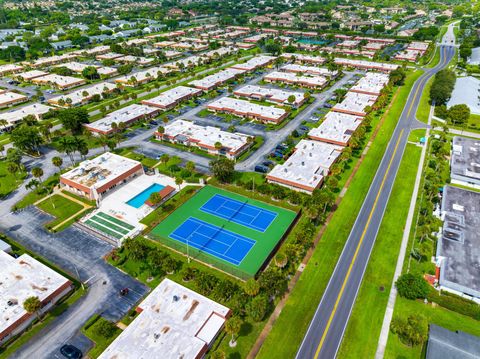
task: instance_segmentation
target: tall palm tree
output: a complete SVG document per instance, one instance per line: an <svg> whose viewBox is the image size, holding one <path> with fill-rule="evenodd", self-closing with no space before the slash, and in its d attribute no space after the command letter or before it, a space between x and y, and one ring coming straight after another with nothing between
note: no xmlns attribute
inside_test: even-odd
<svg viewBox="0 0 480 359"><path fill-rule="evenodd" d="M60 171L63 164L63 161L61 157L59 157L57 156L52 158L52 164L57 167L58 167Z"/></svg>
<svg viewBox="0 0 480 359"><path fill-rule="evenodd" d="M33 168L32 168L31 172L33 176L34 177L39 179L40 181L44 173L41 167L35 167Z"/></svg>

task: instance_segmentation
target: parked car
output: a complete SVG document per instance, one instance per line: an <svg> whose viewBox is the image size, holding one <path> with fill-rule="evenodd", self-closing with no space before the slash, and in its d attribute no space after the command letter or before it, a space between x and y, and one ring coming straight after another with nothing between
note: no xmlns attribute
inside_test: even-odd
<svg viewBox="0 0 480 359"><path fill-rule="evenodd" d="M280 153L282 152L274 151L276 152L272 152L270 155L271 157L282 158L284 157L284 154Z"/></svg>
<svg viewBox="0 0 480 359"><path fill-rule="evenodd" d="M68 345L63 345L60 349L61 354L65 357L71 359L78 359L82 358L83 354L82 353L79 349L72 345L66 344Z"/></svg>
<svg viewBox="0 0 480 359"><path fill-rule="evenodd" d="M333 106L331 104L327 103L326 102L323 106L323 107L328 108L332 108Z"/></svg>
<svg viewBox="0 0 480 359"><path fill-rule="evenodd" d="M263 173L267 173L269 170L269 168L262 165L256 165L254 169L257 172Z"/></svg>
<svg viewBox="0 0 480 359"><path fill-rule="evenodd" d="M272 167L276 164L274 162L270 160L265 160L267 161L262 162L262 165L268 167Z"/></svg>

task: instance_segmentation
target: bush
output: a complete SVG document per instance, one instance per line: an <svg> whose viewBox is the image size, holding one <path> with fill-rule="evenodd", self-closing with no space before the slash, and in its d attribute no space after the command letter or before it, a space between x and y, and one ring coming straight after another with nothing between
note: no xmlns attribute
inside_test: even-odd
<svg viewBox="0 0 480 359"><path fill-rule="evenodd" d="M422 343L426 340L428 333L428 323L424 316L418 315L410 315L406 320L402 318L398 317L393 319L390 327L392 333L396 334L402 342L407 345L412 346L417 345Z"/></svg>
<svg viewBox="0 0 480 359"><path fill-rule="evenodd" d="M411 299L426 298L430 290L428 283L424 280L422 276L409 273L405 273L399 277L395 284L397 288L399 295L404 298Z"/></svg>
<svg viewBox="0 0 480 359"><path fill-rule="evenodd" d="M440 293L435 290L431 290L428 294L427 298L430 302L434 302L439 305L447 309L475 319L480 321L480 305L476 304L476 303L447 292L442 292Z"/></svg>
<svg viewBox="0 0 480 359"><path fill-rule="evenodd" d="M106 320L104 320L101 318L95 323L95 327L94 329L96 334L105 338L109 338L113 336L115 332L115 324Z"/></svg>
<svg viewBox="0 0 480 359"><path fill-rule="evenodd" d="M245 309L249 315L255 322L259 322L263 320L267 311L268 305L268 300L266 296L264 295L259 295L254 298L248 303L247 304Z"/></svg>

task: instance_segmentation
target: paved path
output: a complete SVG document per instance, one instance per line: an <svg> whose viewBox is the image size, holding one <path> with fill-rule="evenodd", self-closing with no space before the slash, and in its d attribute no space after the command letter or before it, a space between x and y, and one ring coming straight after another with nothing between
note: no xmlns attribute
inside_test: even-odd
<svg viewBox="0 0 480 359"><path fill-rule="evenodd" d="M452 134L469 137L480 139L480 133L479 133L468 131L461 130L450 128L449 127L448 131L451 135ZM438 131L442 131L444 130L440 127L435 127L434 130Z"/></svg>
<svg viewBox="0 0 480 359"><path fill-rule="evenodd" d="M375 241L398 169L407 143L410 130L418 125L415 116L426 82L437 72L446 66L455 53L455 48L448 46L440 46L440 63L434 68L425 70L424 74L416 81L412 88L403 111L362 206L326 289L297 354L297 359L320 358L334 358L341 343L346 326L365 272L366 267Z"/></svg>

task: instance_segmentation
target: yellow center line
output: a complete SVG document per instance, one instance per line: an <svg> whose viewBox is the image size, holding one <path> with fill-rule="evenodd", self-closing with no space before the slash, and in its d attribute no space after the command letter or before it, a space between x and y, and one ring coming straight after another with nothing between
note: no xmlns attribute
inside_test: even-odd
<svg viewBox="0 0 480 359"><path fill-rule="evenodd" d="M385 183L402 137L404 129L402 129L395 146L394 151L387 167L387 169L383 178L378 192L361 236L352 259L338 295L333 309L331 313L317 349L315 353L314 359L317 359L324 343L337 309L352 270L364 239L378 202L381 193ZM407 118L410 114L417 97L419 89L423 86L419 85L416 90L408 111ZM445 55L441 67L446 64ZM421 81L421 83L426 81L424 77ZM445 53L443 47L441 51Z"/></svg>

